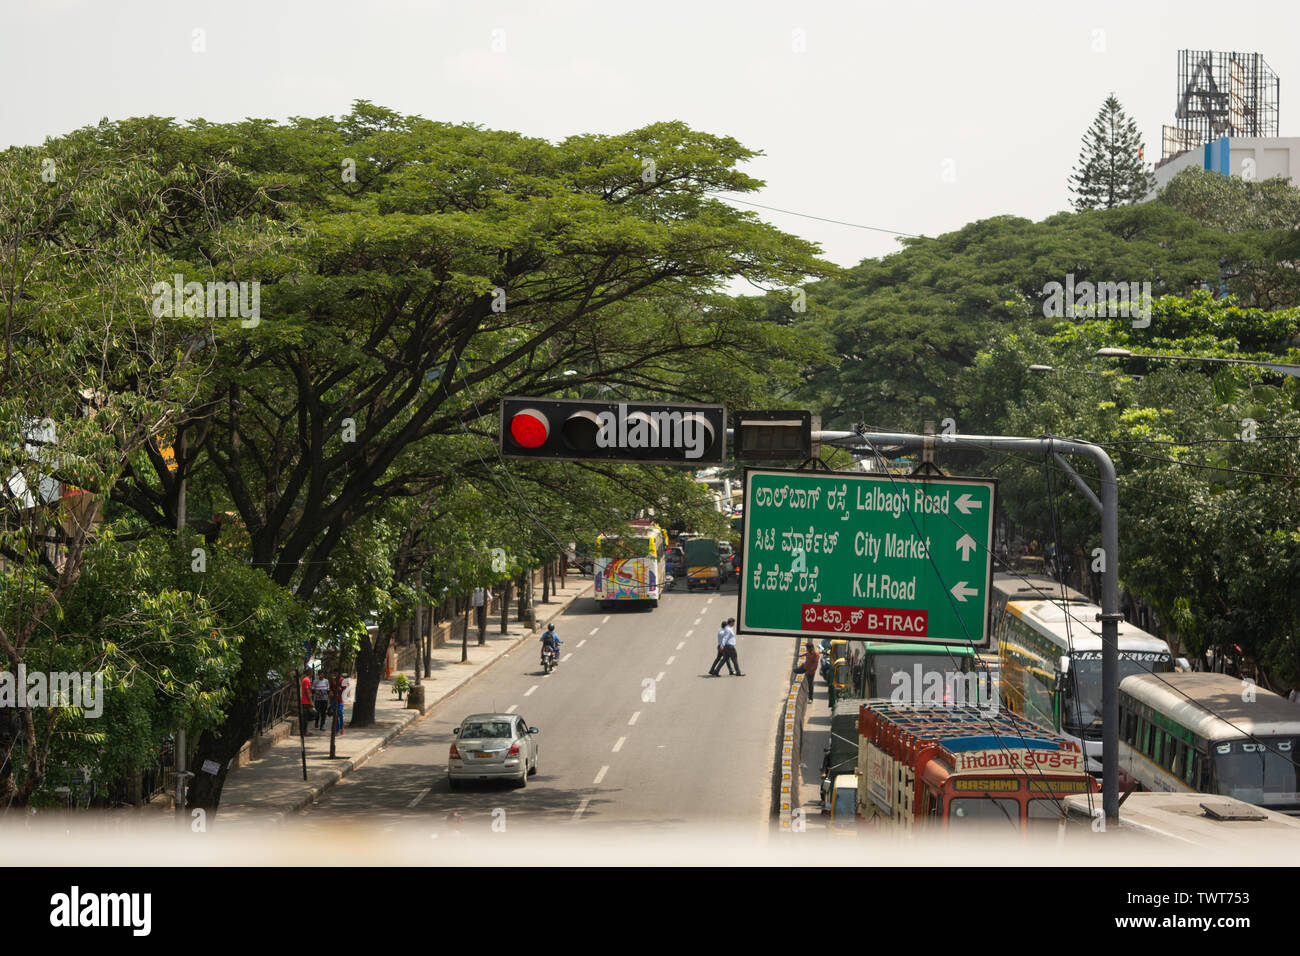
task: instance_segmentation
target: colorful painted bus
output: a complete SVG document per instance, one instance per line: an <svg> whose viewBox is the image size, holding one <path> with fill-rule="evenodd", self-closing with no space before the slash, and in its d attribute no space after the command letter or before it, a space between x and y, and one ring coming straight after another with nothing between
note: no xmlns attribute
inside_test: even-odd
<svg viewBox="0 0 1300 956"><path fill-rule="evenodd" d="M1002 706L1040 726L1062 734L1080 744L1086 756L1089 772L1101 774L1102 700L1102 648L1099 605L1057 600L1007 601L994 637L999 646L999 686ZM1135 674L1172 672L1171 654L1167 643L1127 622L1118 623L1119 680Z"/></svg>
<svg viewBox="0 0 1300 956"><path fill-rule="evenodd" d="M595 598L602 610L624 605L657 608L665 578L667 545L664 531L651 520L631 521L631 535L602 535L597 538L593 569Z"/></svg>
<svg viewBox="0 0 1300 956"><path fill-rule="evenodd" d="M1133 783L1148 791L1214 793L1273 810L1300 815L1300 705L1252 684L1223 674L1199 672L1128 676L1120 684L1119 788L1126 790Z"/></svg>
<svg viewBox="0 0 1300 956"><path fill-rule="evenodd" d="M860 706L857 804L860 822L883 829L910 832L923 827L944 832L989 824L1023 831L1063 822L1065 795L1098 792L1098 783L1087 771L1079 745L1059 734L1048 733L1005 711L992 717L974 707L958 706L902 705L874 699Z"/></svg>

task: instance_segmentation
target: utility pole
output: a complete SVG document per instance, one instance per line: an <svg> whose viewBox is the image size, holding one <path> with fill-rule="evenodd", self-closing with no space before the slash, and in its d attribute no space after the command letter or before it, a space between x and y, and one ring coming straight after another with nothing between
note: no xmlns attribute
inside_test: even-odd
<svg viewBox="0 0 1300 956"><path fill-rule="evenodd" d="M415 674L415 686L421 686L421 675L422 671L421 660L424 642L422 626L422 600L417 597L417 603L415 609L414 634L415 654L414 668ZM416 576L417 592L422 592L422 568L418 568Z"/></svg>
<svg viewBox="0 0 1300 956"><path fill-rule="evenodd" d="M174 758L176 778L175 809L177 820L183 824L186 818L187 744L184 717L176 732L174 751ZM185 433L178 427L177 443L174 452L174 460L177 466L177 480L178 488L176 533L183 548L184 542L184 531L186 524L186 481L184 472L185 462Z"/></svg>
<svg viewBox="0 0 1300 956"><path fill-rule="evenodd" d="M1107 823L1118 823L1118 622L1124 618L1119 610L1118 565L1118 489L1114 463L1100 446L1087 442L1049 437L1037 438L946 434L935 436L901 433L823 432L813 435L820 441L859 450L875 451L878 446L891 446L909 450L925 450L934 443L945 446L1051 454L1101 516L1102 544L1100 559L1103 586L1099 619L1102 625L1102 706L1103 728L1102 757L1102 804ZM1101 493L1100 499L1066 461L1066 455L1088 458L1096 462L1100 473Z"/></svg>

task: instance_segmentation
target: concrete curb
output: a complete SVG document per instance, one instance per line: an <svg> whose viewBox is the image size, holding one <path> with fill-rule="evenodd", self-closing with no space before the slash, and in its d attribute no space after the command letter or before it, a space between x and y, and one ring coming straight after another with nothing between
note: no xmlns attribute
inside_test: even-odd
<svg viewBox="0 0 1300 956"><path fill-rule="evenodd" d="M561 604L547 606L553 611L543 619L539 618L539 625L522 633L491 660L485 663L457 685L427 705L423 713L413 710L403 712L394 726L385 731L384 735L368 744L355 756L338 762L337 766L329 768L325 779L316 785L306 785L298 796L281 805L280 809L269 811L261 820L267 825L282 825L289 816L298 814L319 800L321 796L346 776L363 765L376 753L386 747L410 726L428 716L462 689L474 682L525 641L532 639L539 629L566 612L576 600L586 595L595 586L593 582L567 599ZM220 810L216 819L220 821Z"/></svg>

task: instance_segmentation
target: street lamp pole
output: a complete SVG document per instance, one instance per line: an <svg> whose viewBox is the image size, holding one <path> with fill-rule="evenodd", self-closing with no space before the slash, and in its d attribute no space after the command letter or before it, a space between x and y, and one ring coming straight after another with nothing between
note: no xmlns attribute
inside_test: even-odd
<svg viewBox="0 0 1300 956"><path fill-rule="evenodd" d="M1096 351L1095 356L1107 358L1140 358L1182 361L1190 361L1223 364L1250 365L1291 377L1300 377L1300 365L1259 360L1146 353L1137 353L1121 348L1103 348Z"/></svg>
<svg viewBox="0 0 1300 956"><path fill-rule="evenodd" d="M1103 724L1102 763L1103 811L1108 824L1118 821L1118 622L1124 618L1119 612L1118 561L1118 485L1113 461L1100 446L1087 442L1049 437L1037 438L945 434L937 438L905 433L821 432L813 436L820 441L874 452L883 445L906 450L922 450L928 441L959 447L1052 454L1081 488L1088 489L1086 485L1064 460L1065 455L1089 458L1096 462L1100 473L1101 493L1099 499L1088 490L1089 502L1101 513L1102 551L1100 557L1102 580L1101 613L1098 617L1102 625L1102 710Z"/></svg>

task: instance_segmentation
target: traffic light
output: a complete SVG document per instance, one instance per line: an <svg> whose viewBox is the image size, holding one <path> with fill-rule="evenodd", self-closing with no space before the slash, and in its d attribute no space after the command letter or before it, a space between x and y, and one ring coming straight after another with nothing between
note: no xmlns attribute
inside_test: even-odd
<svg viewBox="0 0 1300 956"><path fill-rule="evenodd" d="M738 411L733 414L733 452L736 458L766 459L807 459L812 457L812 414L807 411Z"/></svg>
<svg viewBox="0 0 1300 956"><path fill-rule="evenodd" d="M724 407L720 405L690 405L667 403L627 402L616 403L580 400L511 397L501 400L500 448L502 456L533 459L618 461L703 467L723 463L726 440Z"/></svg>

